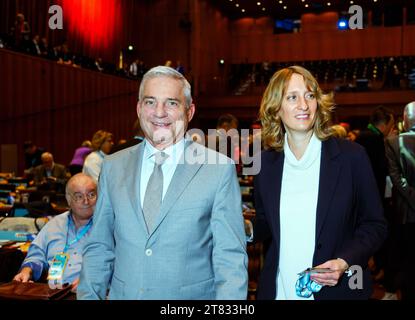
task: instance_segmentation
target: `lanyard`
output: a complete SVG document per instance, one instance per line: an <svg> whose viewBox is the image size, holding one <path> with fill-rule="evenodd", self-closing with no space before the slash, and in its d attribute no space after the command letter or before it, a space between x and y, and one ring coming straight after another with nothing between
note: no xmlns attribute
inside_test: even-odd
<svg viewBox="0 0 415 320"><path fill-rule="evenodd" d="M68 227L66 240L66 244L64 249L63 252L66 253L66 252L72 245L76 243L88 232L92 225L92 219L90 219L90 220L86 226L84 227L82 231L77 234L76 238L71 241L68 243L69 234L70 228L70 221L71 217L68 217Z"/></svg>

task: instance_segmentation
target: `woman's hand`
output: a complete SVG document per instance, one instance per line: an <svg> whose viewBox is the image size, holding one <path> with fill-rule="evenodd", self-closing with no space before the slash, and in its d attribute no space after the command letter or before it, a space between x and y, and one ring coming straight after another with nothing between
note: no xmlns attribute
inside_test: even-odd
<svg viewBox="0 0 415 320"><path fill-rule="evenodd" d="M316 268L327 268L333 271L332 272L322 273L314 273L310 275L310 279L322 285L327 286L335 286L343 274L349 267L345 260L338 258L339 259L330 260L322 264L315 267Z"/></svg>

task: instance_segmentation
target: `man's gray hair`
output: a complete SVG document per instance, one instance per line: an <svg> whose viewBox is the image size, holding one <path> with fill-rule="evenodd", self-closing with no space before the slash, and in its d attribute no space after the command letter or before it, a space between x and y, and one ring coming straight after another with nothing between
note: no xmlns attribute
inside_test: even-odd
<svg viewBox="0 0 415 320"><path fill-rule="evenodd" d="M186 108L189 108L192 103L191 89L191 85L187 80L181 73L170 67L164 66L158 66L154 67L144 74L139 89L139 101L141 101L143 97L144 92L144 88L146 81L155 78L162 77L166 77L177 80L182 82L183 86L183 91L185 98Z"/></svg>

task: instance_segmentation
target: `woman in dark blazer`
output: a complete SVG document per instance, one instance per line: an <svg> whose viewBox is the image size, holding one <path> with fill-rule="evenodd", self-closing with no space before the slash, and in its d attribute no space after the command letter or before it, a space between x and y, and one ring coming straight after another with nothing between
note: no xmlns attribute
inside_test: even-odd
<svg viewBox="0 0 415 320"><path fill-rule="evenodd" d="M259 241L271 238L271 244L267 252L258 287L258 299L369 299L372 289L370 274L367 268L367 261L381 245L386 235L386 224L381 203L373 173L367 156L363 148L352 142L334 138L330 129L330 118L334 105L333 96L322 92L315 78L304 67L292 66L274 74L263 96L260 111L260 116L263 128L263 141L265 148L261 155L261 171L255 178L255 195L256 217L254 224L254 240ZM326 273L311 273L309 282L315 286L313 292L302 296L298 290L302 285L297 282L299 273L309 267L326 269ZM344 274L349 268L355 272L351 281Z"/></svg>

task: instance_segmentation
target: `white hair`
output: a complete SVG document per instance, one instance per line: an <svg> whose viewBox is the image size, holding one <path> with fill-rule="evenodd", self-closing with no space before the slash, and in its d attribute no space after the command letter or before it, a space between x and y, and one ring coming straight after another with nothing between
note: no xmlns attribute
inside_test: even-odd
<svg viewBox="0 0 415 320"><path fill-rule="evenodd" d="M192 103L191 86L185 77L181 73L170 67L164 66L158 66L154 67L144 74L144 75L139 88L139 101L141 101L143 97L145 83L150 79L161 77L166 77L174 79L182 82L183 86L183 91L185 98L186 108L189 108Z"/></svg>

